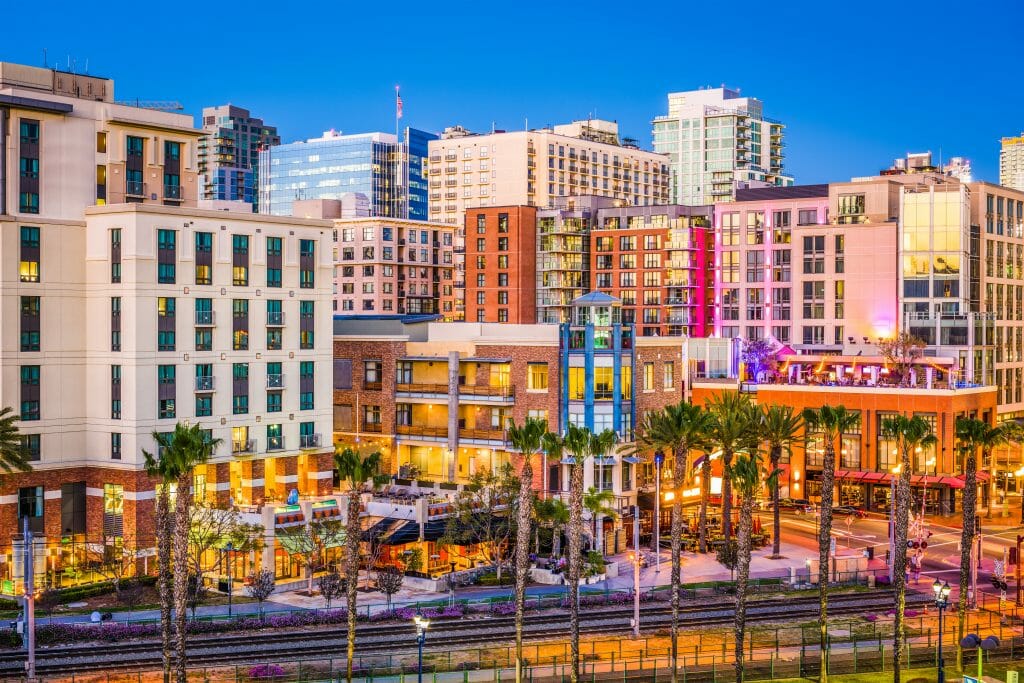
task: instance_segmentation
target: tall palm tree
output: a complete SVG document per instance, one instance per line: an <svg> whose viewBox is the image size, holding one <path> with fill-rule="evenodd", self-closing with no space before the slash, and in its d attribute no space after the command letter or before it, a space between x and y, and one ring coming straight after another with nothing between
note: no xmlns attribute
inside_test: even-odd
<svg viewBox="0 0 1024 683"><path fill-rule="evenodd" d="M360 487L369 480L375 486L385 483L389 478L382 471L383 464L380 452L375 451L365 455L350 447L336 448L334 462L340 479L349 484L345 538L346 548L345 566L347 607L347 638L346 681L352 681L355 649L357 607L356 603L360 560L360 542L361 538L360 513Z"/></svg>
<svg viewBox="0 0 1024 683"><path fill-rule="evenodd" d="M592 529L593 549L604 554L603 544L600 540L601 532L599 525L604 516L616 518L616 512L614 506L614 493L610 490L599 490L591 485L584 494L583 507L590 514Z"/></svg>
<svg viewBox="0 0 1024 683"><path fill-rule="evenodd" d="M157 585L160 602L163 675L163 683L169 683L171 674L172 640L172 621L171 617L173 601L171 581L171 543L174 527L174 519L170 509L170 487L177 477L172 468L171 458L163 457L169 452L172 435L154 432L153 437L157 444L158 456L156 457L144 450L145 468L148 475L159 480L156 491L154 520L155 524L158 573Z"/></svg>
<svg viewBox="0 0 1024 683"><path fill-rule="evenodd" d="M920 416L909 417L899 415L883 419L881 426L881 437L894 441L900 457L900 474L896 489L894 524L894 539L893 578L895 594L893 673L894 683L900 683L900 667L905 641L904 622L906 579L906 557L909 520L911 463L911 455L919 448L927 448L937 441L930 424Z"/></svg>
<svg viewBox="0 0 1024 683"><path fill-rule="evenodd" d="M189 570L188 561L188 545L190 512L193 502L193 483L195 467L208 461L223 440L212 438L200 424L188 425L178 423L170 434L152 433L158 445L157 457L143 450L147 472L164 480L161 505L164 511L163 525L168 527L169 505L169 484L174 483L176 488L174 506L173 539L170 544L173 558L173 594L176 647L175 677L178 683L186 683L187 657L187 614ZM158 529L158 534L171 534L168 529ZM168 562L158 560L158 565L168 566ZM167 579L162 578L164 592ZM166 608L162 606L162 618ZM158 553L161 544L158 539ZM167 535L163 542L167 545ZM168 665L165 661L165 672Z"/></svg>
<svg viewBox="0 0 1024 683"><path fill-rule="evenodd" d="M517 506L517 521L515 555L515 612L516 682L521 683L524 666L522 648L522 635L527 577L529 569L529 540L531 528L531 512L534 508L533 473L533 458L541 451L547 431L547 421L528 417L521 428L511 421L507 432L511 445L522 454L523 461L519 476L519 488Z"/></svg>
<svg viewBox="0 0 1024 683"><path fill-rule="evenodd" d="M21 436L16 423L20 420L19 415L14 413L10 407L0 408L0 481L3 474L9 474L15 472L27 472L32 470L28 460L28 455L22 443Z"/></svg>
<svg viewBox="0 0 1024 683"><path fill-rule="evenodd" d="M772 472L778 471L783 452L791 452L792 445L802 433L804 428L802 416L792 406L771 404L762 406L758 429L760 438L768 445L769 467ZM778 475L772 479L770 487L773 512L773 546L772 559L780 558L781 529L779 503L780 493Z"/></svg>
<svg viewBox="0 0 1024 683"><path fill-rule="evenodd" d="M736 391L723 391L708 401L707 408L711 416L709 436L714 446L720 449L724 473L731 465L733 456L737 451L756 447L755 418L756 409L749 396ZM732 492L729 477L723 475L722 484L722 530L726 543L731 539L731 526Z"/></svg>
<svg viewBox="0 0 1024 683"><path fill-rule="evenodd" d="M760 455L756 450L746 455L740 454L725 475L731 480L740 499L740 508L737 541L737 569L734 620L734 664L737 683L743 683L745 670L744 651L745 623L749 573L752 552L753 502L761 486L762 468ZM769 485L773 485L772 479L777 477L778 470L773 470L769 475Z"/></svg>
<svg viewBox="0 0 1024 683"><path fill-rule="evenodd" d="M829 557L831 546L832 516L836 462L835 457L838 440L840 450L843 436L860 424L860 412L848 411L843 405L833 406L826 405L816 409L805 409L803 416L806 433L819 433L823 440L823 449L819 535L819 566L818 577L819 599L819 642L821 678L822 683L827 682L828 656L827 614L829 574Z"/></svg>
<svg viewBox="0 0 1024 683"><path fill-rule="evenodd" d="M709 415L702 407L683 402L657 411L648 412L641 422L637 438L638 450L666 450L672 452L673 490L671 517L671 603L672 615L671 638L671 679L674 683L678 677L677 666L681 572L682 504L682 493L689 470L689 451L706 447ZM705 533L707 496L701 495L701 551L706 552L706 537ZM709 468L702 482L702 491L711 491L703 486L710 483L710 461L705 457Z"/></svg>

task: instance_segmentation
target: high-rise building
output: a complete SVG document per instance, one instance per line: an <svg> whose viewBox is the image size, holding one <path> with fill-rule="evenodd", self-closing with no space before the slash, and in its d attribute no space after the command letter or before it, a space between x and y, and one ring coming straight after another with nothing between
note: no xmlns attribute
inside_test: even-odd
<svg viewBox="0 0 1024 683"><path fill-rule="evenodd" d="M476 322L498 322L516 324L537 323L536 310L537 262L537 209L531 205L466 209L466 265L465 320Z"/></svg>
<svg viewBox="0 0 1024 683"><path fill-rule="evenodd" d="M106 561L115 548L145 552L154 545L153 508L156 481L145 473L143 452L158 453L153 433L171 433L179 421L200 425L222 443L195 473L197 498L239 508L246 521L274 529L275 511L266 501L287 499L293 490L306 503L331 491L331 384L324 379L331 363L332 222L197 209L196 143L201 134L189 116L114 103L113 80L5 63L0 65L0 252L0 406L13 406L33 471L5 476L0 484L0 553L9 556L12 539L26 519L51 560L50 571ZM4 587L22 571L17 563L0 563ZM260 564L272 569L274 553L282 550L271 542ZM240 571L249 571L249 556L238 558Z"/></svg>
<svg viewBox="0 0 1024 683"><path fill-rule="evenodd" d="M430 219L458 226L456 248L465 247L464 221L466 209L518 205L541 207L551 206L558 198L591 195L611 198L625 205L638 206L668 203L669 174L666 156L639 149L633 141L619 138L617 123L591 119L543 129L522 131L498 131L488 134L474 134L460 127L447 128L439 140L430 142ZM457 256L456 288L460 289L465 283L465 263L460 252ZM462 296L457 294L456 306L460 309L466 306Z"/></svg>
<svg viewBox="0 0 1024 683"><path fill-rule="evenodd" d="M260 198L259 212L275 215L292 215L293 202L308 200L343 200L355 196L366 209L360 215L427 220L425 165L426 146L435 135L413 129L406 129L406 142L402 142L393 134L379 132L345 135L333 130L325 132L321 137L277 146L262 150L259 155Z"/></svg>
<svg viewBox="0 0 1024 683"><path fill-rule="evenodd" d="M280 138L275 127L266 125L262 119L253 117L247 109L228 104L212 107L204 107L202 114L202 127L206 134L198 142L198 168L202 181L201 198L208 200L240 201L252 204L254 211L258 211L258 154L261 149L280 144Z"/></svg>
<svg viewBox="0 0 1024 683"><path fill-rule="evenodd" d="M762 101L751 97L741 97L739 91L722 87L668 94L668 114L653 120L653 142L655 151L668 155L673 175L671 197L673 203L688 205L708 204L733 198L737 189L755 187L792 185L794 180L783 172L783 124L764 115Z"/></svg>
<svg viewBox="0 0 1024 683"><path fill-rule="evenodd" d="M1001 140L1000 163L1000 185L1024 191L1024 132L1019 136L1005 137Z"/></svg>

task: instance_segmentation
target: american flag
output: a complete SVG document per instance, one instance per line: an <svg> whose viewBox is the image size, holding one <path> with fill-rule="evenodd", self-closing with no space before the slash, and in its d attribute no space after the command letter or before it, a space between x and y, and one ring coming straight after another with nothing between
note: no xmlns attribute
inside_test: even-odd
<svg viewBox="0 0 1024 683"><path fill-rule="evenodd" d="M396 118L401 120L403 113L403 103L400 94L399 90L399 86L395 85L396 95Z"/></svg>

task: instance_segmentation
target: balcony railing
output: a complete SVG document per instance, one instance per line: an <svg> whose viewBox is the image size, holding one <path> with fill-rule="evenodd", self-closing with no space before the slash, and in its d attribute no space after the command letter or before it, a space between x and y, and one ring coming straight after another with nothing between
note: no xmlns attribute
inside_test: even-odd
<svg viewBox="0 0 1024 683"><path fill-rule="evenodd" d="M267 311L267 326L279 327L285 325L285 315L283 311Z"/></svg>
<svg viewBox="0 0 1024 683"><path fill-rule="evenodd" d="M507 441L507 434L504 430L496 429L459 429L459 437L462 439L499 441L503 442Z"/></svg>
<svg viewBox="0 0 1024 683"><path fill-rule="evenodd" d="M396 430L397 434L402 435L441 438L446 438L448 435L448 427L419 426L407 425L397 425Z"/></svg>
<svg viewBox="0 0 1024 683"><path fill-rule="evenodd" d="M178 185L165 185L164 190L164 199L179 201L183 199L183 195L182 186Z"/></svg>
<svg viewBox="0 0 1024 683"><path fill-rule="evenodd" d="M195 376L195 392L210 392L214 391L215 385L215 377L211 375L212 376Z"/></svg>
<svg viewBox="0 0 1024 683"><path fill-rule="evenodd" d="M383 433L382 423L376 422L364 422L362 427L362 431L370 433Z"/></svg>
<svg viewBox="0 0 1024 683"><path fill-rule="evenodd" d="M447 384L433 383L398 383L395 390L400 393L444 394L447 394L449 388Z"/></svg>
<svg viewBox="0 0 1024 683"><path fill-rule="evenodd" d="M283 436L270 436L267 440L267 451L279 451L285 449L285 442Z"/></svg>
<svg viewBox="0 0 1024 683"><path fill-rule="evenodd" d="M215 312L211 310L197 310L195 313L195 326L215 326Z"/></svg>
<svg viewBox="0 0 1024 683"><path fill-rule="evenodd" d="M268 389L283 389L285 385L285 378L284 374L267 374L266 387Z"/></svg>
<svg viewBox="0 0 1024 683"><path fill-rule="evenodd" d="M321 444L321 434L317 433L311 434L300 434L300 448L318 448Z"/></svg>
<svg viewBox="0 0 1024 683"><path fill-rule="evenodd" d="M241 454L254 453L256 449L256 443L254 439L249 439L245 440L232 440L232 454Z"/></svg>
<svg viewBox="0 0 1024 683"><path fill-rule="evenodd" d="M141 181L134 181L128 180L126 183L126 187L125 194L129 196L140 197L145 197L145 183Z"/></svg>
<svg viewBox="0 0 1024 683"><path fill-rule="evenodd" d="M459 393L464 395L496 397L503 397L512 398L515 394L514 386L485 386L463 385L459 387Z"/></svg>
<svg viewBox="0 0 1024 683"><path fill-rule="evenodd" d="M369 390L378 391L382 389L382 382L378 380L379 381L367 381L363 380L363 386L364 390Z"/></svg>

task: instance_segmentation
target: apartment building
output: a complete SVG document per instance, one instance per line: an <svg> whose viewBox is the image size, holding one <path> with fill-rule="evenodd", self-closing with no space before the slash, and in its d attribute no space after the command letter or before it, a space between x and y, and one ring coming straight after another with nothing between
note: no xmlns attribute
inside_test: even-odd
<svg viewBox="0 0 1024 683"><path fill-rule="evenodd" d="M537 260L537 209L531 206L514 205L508 206L467 209L465 219L465 274L467 285L465 289L465 320L477 322L531 324L536 322Z"/></svg>
<svg viewBox="0 0 1024 683"><path fill-rule="evenodd" d="M258 211L258 154L261 149L280 144L281 140L275 127L265 124L261 118L253 117L249 110L230 104L204 108L202 112L202 127L206 134L199 140L197 156L198 170L201 177L201 197L206 200L241 201L252 205L254 211Z"/></svg>
<svg viewBox="0 0 1024 683"><path fill-rule="evenodd" d="M441 496L458 488L475 472L509 463L518 470L522 458L509 443L507 429L510 419L521 425L528 416L547 420L552 431L564 430L567 424L615 430L627 447L633 440L633 429L640 414L683 400L682 345L677 339L635 336L634 326L621 321L621 302L598 292L577 300L572 319L561 326L476 323L443 323L420 319L335 317L335 441L375 447L384 454L390 471L411 485ZM584 485L605 486L615 494L617 507L625 512L635 503L640 477L637 460L623 455L627 448L589 462ZM534 486L548 495L566 495L568 490L568 464L534 462ZM620 542L622 526L608 524L608 543Z"/></svg>
<svg viewBox="0 0 1024 683"><path fill-rule="evenodd" d="M999 161L1000 171L999 182L1000 186L1011 188L1024 191L1024 132L1019 136L1002 137Z"/></svg>
<svg viewBox="0 0 1024 683"><path fill-rule="evenodd" d="M335 219L334 224L336 239L334 247L335 287L334 311L345 314L441 314L449 319L453 316L454 298L454 231L450 226L423 221L377 218Z"/></svg>
<svg viewBox="0 0 1024 683"><path fill-rule="evenodd" d="M464 219L467 209L517 205L544 207L552 205L557 198L594 195L616 199L627 205L637 206L666 203L668 199L669 172L665 156L637 148L634 141L619 138L617 123L590 119L536 130L494 132L489 134L476 134L459 127L446 129L439 139L429 142L430 219L459 226L455 246L465 248ZM457 258L457 289L465 284L465 261ZM461 308L465 303L460 296L456 303Z"/></svg>
<svg viewBox="0 0 1024 683"><path fill-rule="evenodd" d="M668 156L672 174L671 202L679 204L698 205L731 200L738 189L793 185L793 179L784 173L783 124L764 115L762 102L756 98L740 96L740 91L721 87L668 94L668 115L655 118L652 125L654 150Z"/></svg>

